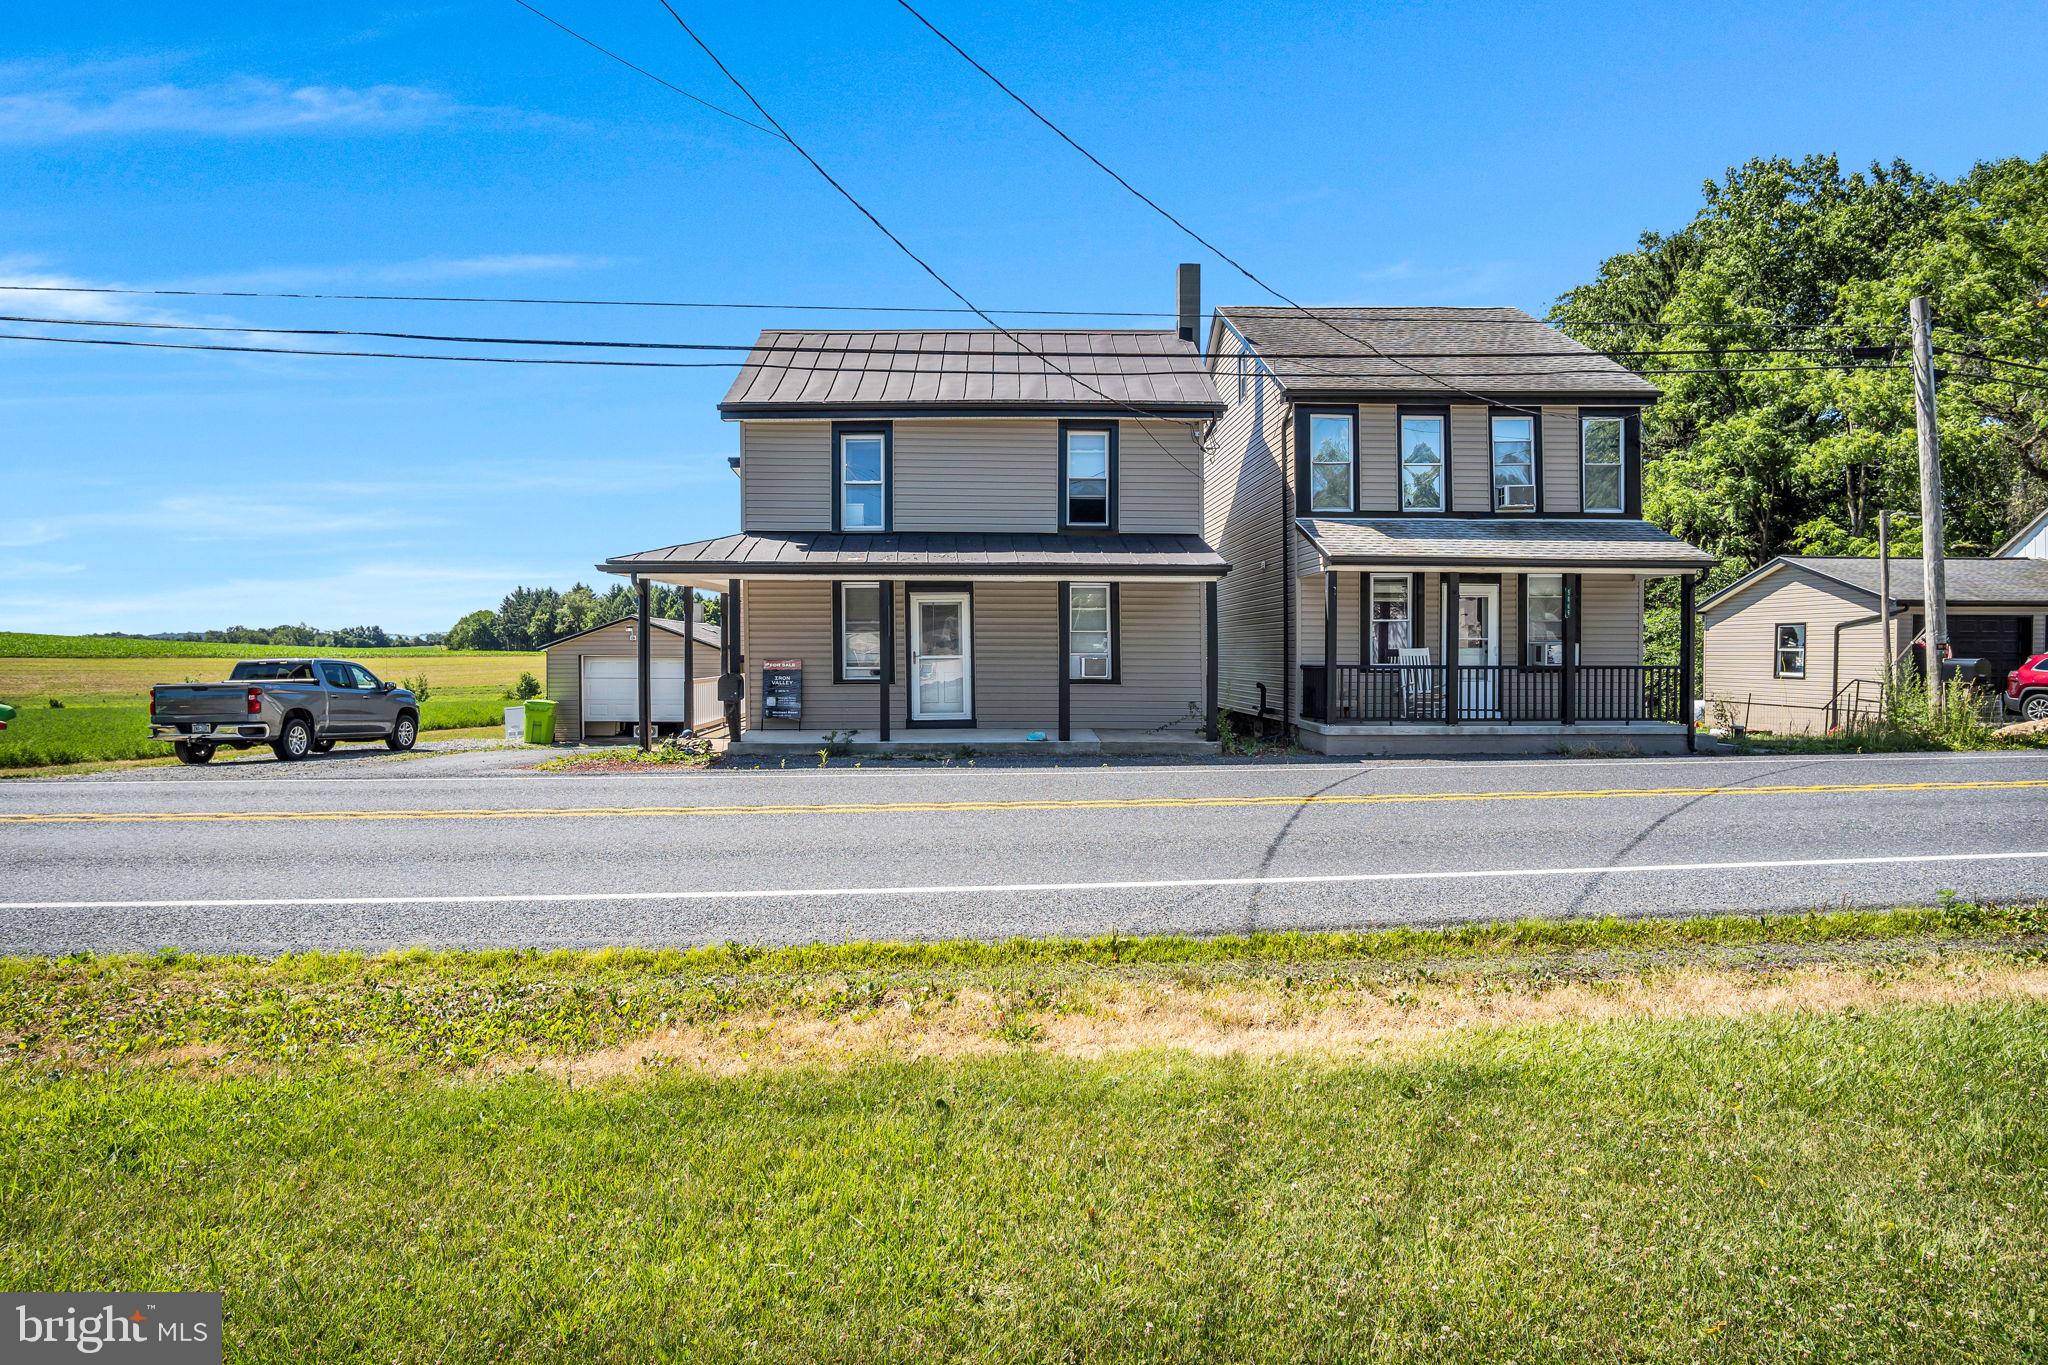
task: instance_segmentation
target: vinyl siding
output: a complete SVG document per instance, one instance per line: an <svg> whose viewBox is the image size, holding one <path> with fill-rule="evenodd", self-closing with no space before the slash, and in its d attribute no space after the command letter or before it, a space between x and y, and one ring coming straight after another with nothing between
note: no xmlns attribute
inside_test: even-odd
<svg viewBox="0 0 2048 1365"><path fill-rule="evenodd" d="M1059 426L1057 418L918 419L892 421L891 521L897 531L1057 531L1059 511ZM743 530L830 530L833 521L831 422L743 421L741 425ZM1201 534L1203 518L1202 484L1203 454L1196 423L1118 419L1118 530L1146 534Z"/></svg>
<svg viewBox="0 0 2048 1365"><path fill-rule="evenodd" d="M1546 406L1542 410L1542 467L1541 478L1545 515L1569 514L1580 511L1580 437L1577 407Z"/></svg>
<svg viewBox="0 0 2048 1365"><path fill-rule="evenodd" d="M1480 513L1491 511L1491 456L1488 408L1462 405L1451 408L1449 443L1451 454L1452 510L1461 513Z"/></svg>
<svg viewBox="0 0 2048 1365"><path fill-rule="evenodd" d="M637 642L628 635L628 618L546 650L544 697L557 702L556 733L559 739L573 740L582 737L581 698L582 664L583 658L637 659ZM720 648L698 639L694 651L695 678L699 683L715 682L720 672ZM684 650L683 637L657 628L651 632L651 658L681 661ZM698 723L718 719L714 702L709 711L704 691L700 690L697 698Z"/></svg>
<svg viewBox="0 0 2048 1365"><path fill-rule="evenodd" d="M1204 699L1202 584L1121 583L1118 684L1073 684L1070 695L1070 723L1077 728L1200 730ZM973 730L1035 728L1056 734L1058 697L1057 583L982 581L973 584L971 616L974 729L961 728L961 744L973 744ZM838 683L833 676L831 583L752 581L743 587L749 727L759 727L763 661L800 657L804 664L802 729L854 730L872 738L879 729L877 685ZM907 585L895 589L896 683L889 688L893 729L909 729ZM1195 705L1195 719L1186 722L1188 702Z"/></svg>
<svg viewBox="0 0 2048 1365"><path fill-rule="evenodd" d="M1359 507L1363 512L1398 512L1398 423L1396 407L1392 404L1363 404L1359 411L1360 468L1359 473Z"/></svg>
<svg viewBox="0 0 2048 1365"><path fill-rule="evenodd" d="M1583 574L1581 580L1580 663L1589 665L1641 663L1643 655L1641 578L1631 575Z"/></svg>
<svg viewBox="0 0 2048 1365"><path fill-rule="evenodd" d="M1290 523L1282 474L1292 410L1275 383L1247 358L1240 384L1237 357L1245 353L1237 335L1226 327L1220 330L1213 376L1229 406L1211 433L1205 471L1204 538L1232 567L1218 587L1219 633L1219 705L1223 710L1256 716L1263 683L1268 706L1276 713L1281 704L1284 641L1281 545Z"/></svg>
<svg viewBox="0 0 2048 1365"><path fill-rule="evenodd" d="M1716 605L1705 622L1703 693L1712 716L1717 706L1724 706L1735 723L1774 733L1817 733L1825 728L1826 710L1835 688L1859 676L1876 683L1882 676L1884 654L1881 629L1875 621L1842 630L1840 664L1834 656L1837 623L1876 616L1876 598L1835 589L1793 567L1766 576ZM1803 623L1806 627L1807 662L1803 680L1773 677L1775 627L1780 624Z"/></svg>

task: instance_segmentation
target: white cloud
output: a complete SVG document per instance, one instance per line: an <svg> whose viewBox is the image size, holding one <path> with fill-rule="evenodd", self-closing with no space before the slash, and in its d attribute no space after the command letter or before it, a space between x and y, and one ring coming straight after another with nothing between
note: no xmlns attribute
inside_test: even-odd
<svg viewBox="0 0 2048 1365"><path fill-rule="evenodd" d="M0 94L0 143L46 143L85 137L178 134L236 137L324 131L340 132L409 129L475 112L434 91L402 84L355 87L313 84L293 86L273 79L246 76L206 85L161 84L101 94L78 89L78 72L42 89Z"/></svg>
<svg viewBox="0 0 2048 1365"><path fill-rule="evenodd" d="M171 541L278 538L370 533L448 525L447 519L377 507L356 509L288 500L282 488L276 498L254 498L233 494L164 497L139 507L98 510L0 521L0 548L22 548L53 543L83 532L152 531Z"/></svg>
<svg viewBox="0 0 2048 1365"><path fill-rule="evenodd" d="M39 560L0 560L0 582L36 580L73 574L83 571L86 566L82 564Z"/></svg>
<svg viewBox="0 0 2048 1365"><path fill-rule="evenodd" d="M281 266L226 273L178 282L176 287L206 290L299 290L341 285L410 284L588 270L610 265L609 258L569 253L512 253L458 258L427 258L406 261L299 267Z"/></svg>

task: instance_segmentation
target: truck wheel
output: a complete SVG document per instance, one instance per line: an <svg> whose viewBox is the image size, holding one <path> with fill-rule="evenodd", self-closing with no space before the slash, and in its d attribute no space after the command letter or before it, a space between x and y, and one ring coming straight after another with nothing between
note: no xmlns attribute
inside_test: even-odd
<svg viewBox="0 0 2048 1365"><path fill-rule="evenodd" d="M2027 721L2040 721L2048 718L2048 693L2036 693L2026 698L2022 705L2021 714Z"/></svg>
<svg viewBox="0 0 2048 1365"><path fill-rule="evenodd" d="M311 749L312 753L323 754L330 752L335 746L337 741L323 738L313 742Z"/></svg>
<svg viewBox="0 0 2048 1365"><path fill-rule="evenodd" d="M305 718L295 716L287 719L278 739L272 743L273 752L280 761L294 761L304 758L310 752L315 741L311 725Z"/></svg>
<svg viewBox="0 0 2048 1365"><path fill-rule="evenodd" d="M173 745L174 753L181 763L189 765L202 765L208 763L216 753L216 745L202 741L175 741Z"/></svg>
<svg viewBox="0 0 2048 1365"><path fill-rule="evenodd" d="M394 751L405 751L413 748L417 738L417 721L409 712L400 715L391 734L385 740L387 747Z"/></svg>

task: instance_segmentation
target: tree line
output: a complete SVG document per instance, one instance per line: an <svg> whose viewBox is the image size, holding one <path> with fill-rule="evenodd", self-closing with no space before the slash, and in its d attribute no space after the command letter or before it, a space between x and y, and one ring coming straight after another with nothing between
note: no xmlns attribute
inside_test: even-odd
<svg viewBox="0 0 2048 1365"><path fill-rule="evenodd" d="M301 623L263 628L240 626L204 631L165 632L143 635L121 632L102 632L101 637L183 642L272 645L325 649L397 648L440 645L444 639L440 633L412 635L388 632L377 626L355 626L332 630L316 629Z"/></svg>
<svg viewBox="0 0 2048 1365"><path fill-rule="evenodd" d="M632 587L621 582L602 594L580 581L565 592L549 588L514 587L495 610L482 609L466 614L450 628L443 640L449 649L531 651L564 637L634 615L638 607ZM651 592L650 612L658 618L681 619L683 612L682 589L654 583ZM716 596L700 595L702 619L715 623L720 617Z"/></svg>

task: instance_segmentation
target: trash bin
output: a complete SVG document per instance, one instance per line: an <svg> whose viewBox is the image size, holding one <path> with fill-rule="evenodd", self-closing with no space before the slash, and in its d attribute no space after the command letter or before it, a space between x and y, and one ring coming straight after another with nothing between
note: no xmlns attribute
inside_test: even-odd
<svg viewBox="0 0 2048 1365"><path fill-rule="evenodd" d="M525 702L526 742L533 744L552 744L555 740L557 702L536 697Z"/></svg>
<svg viewBox="0 0 2048 1365"><path fill-rule="evenodd" d="M4 703L0 703L0 730L6 730L7 722L13 719L16 713L13 707Z"/></svg>

